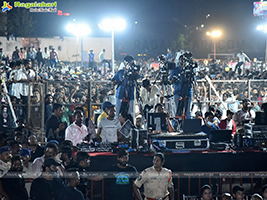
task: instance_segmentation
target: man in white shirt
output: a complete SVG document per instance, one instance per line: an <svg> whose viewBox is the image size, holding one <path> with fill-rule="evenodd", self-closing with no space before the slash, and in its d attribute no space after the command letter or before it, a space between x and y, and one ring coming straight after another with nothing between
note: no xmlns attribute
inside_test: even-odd
<svg viewBox="0 0 267 200"><path fill-rule="evenodd" d="M235 68L234 72L235 74L238 69L238 74L241 75L242 71L241 67L244 63L245 64L246 59L250 62L251 62L250 58L242 51L240 51L237 55L238 60L239 60L236 66L235 67Z"/></svg>
<svg viewBox="0 0 267 200"><path fill-rule="evenodd" d="M67 127L65 134L65 140L70 140L71 142L72 140L73 146L77 146L77 144L82 143L85 137L88 135L87 128L83 123L83 119L84 117L82 112L80 111L75 111L74 115L75 121Z"/></svg>
<svg viewBox="0 0 267 200"><path fill-rule="evenodd" d="M116 111L115 110L115 105L110 105L107 110L108 117L104 118L100 120L98 126L97 135L99 138L101 133L102 138L102 142L108 142L112 143L114 142L118 142L118 138L120 135L119 131L118 131L121 127L121 125L119 119L114 119Z"/></svg>
<svg viewBox="0 0 267 200"><path fill-rule="evenodd" d="M43 53L42 51L42 56L44 61L44 65L47 67L49 67L50 55L50 53L47 49L47 47L45 47Z"/></svg>
<svg viewBox="0 0 267 200"><path fill-rule="evenodd" d="M102 62L105 60L105 49L104 49L100 52L99 57L99 61Z"/></svg>
<svg viewBox="0 0 267 200"><path fill-rule="evenodd" d="M151 109L148 108L154 108L155 105L163 101L163 98L159 96L163 96L160 93L159 88L155 85L151 85L149 80L148 79L144 79L142 82L142 87L140 92L140 96L142 100L144 112L145 117L146 117L146 113ZM147 107L148 109L148 110L146 109Z"/></svg>

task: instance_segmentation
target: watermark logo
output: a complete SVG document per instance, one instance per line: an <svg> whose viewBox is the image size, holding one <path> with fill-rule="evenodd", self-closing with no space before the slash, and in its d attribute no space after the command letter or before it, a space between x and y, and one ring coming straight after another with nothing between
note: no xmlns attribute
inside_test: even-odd
<svg viewBox="0 0 267 200"><path fill-rule="evenodd" d="M10 5L9 2L4 1L3 3L2 10L3 12L8 11L10 11L13 7L16 8L24 8L29 9L30 12L57 12L57 1L53 2L25 2L15 1L13 6Z"/></svg>
<svg viewBox="0 0 267 200"><path fill-rule="evenodd" d="M4 1L3 4L4 5L0 8L2 8L2 12L9 11L13 8L13 7L9 5L9 2Z"/></svg>

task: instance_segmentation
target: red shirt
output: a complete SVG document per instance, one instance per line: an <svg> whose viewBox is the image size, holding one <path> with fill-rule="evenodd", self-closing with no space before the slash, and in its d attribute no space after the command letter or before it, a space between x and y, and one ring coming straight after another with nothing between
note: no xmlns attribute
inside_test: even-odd
<svg viewBox="0 0 267 200"><path fill-rule="evenodd" d="M220 129L226 129L227 123L227 119L223 119L225 120L221 120L219 124ZM232 134L234 135L236 132L236 126L234 120L230 119L232 120Z"/></svg>

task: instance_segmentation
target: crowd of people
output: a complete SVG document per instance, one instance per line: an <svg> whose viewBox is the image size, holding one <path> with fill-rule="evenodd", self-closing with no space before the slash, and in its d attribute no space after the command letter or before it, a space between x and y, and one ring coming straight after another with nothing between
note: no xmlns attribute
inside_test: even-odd
<svg viewBox="0 0 267 200"><path fill-rule="evenodd" d="M1 118L0 151L0 158L2 174L0 188L0 194L7 199L70 199L87 199L89 195L86 181L102 181L103 177L88 177L79 179L79 173L86 171L90 164L90 155L79 150L78 144L86 141L90 144L97 142L124 142L130 140L118 131L129 118L137 129L150 129L143 124L147 112L166 113L166 131L174 132L176 128L173 118L167 111L166 94L162 90L161 79L167 77L166 85L172 89L175 101L171 106L181 107L181 96L183 85L186 81L186 76L176 79L182 70L177 68L182 66L180 56L185 54L180 52L175 56L169 48L167 57L161 56L159 62L152 58L135 60L132 56L126 56L122 62L117 61L116 68L116 75L112 75L109 65L92 63L87 66L75 67L68 63L58 63L58 54L52 49L49 53L45 48L46 58L39 48L36 54L33 47L24 50L16 48L12 56L12 62L7 61L1 48L1 78L3 85L7 85L7 92L3 89L1 102L2 114ZM209 137L211 129L225 129L232 130L233 135L242 127L245 120L252 122L255 118L255 111L259 111L262 105L267 99L267 86L264 81L256 81L267 77L266 70L259 71L257 67L245 68L240 71L242 63L238 62L236 70L231 68L224 62L206 61L198 60L198 67L193 71L198 84L195 91L191 88L183 94L192 97L187 99L186 118L198 118L202 120L202 130ZM173 187L171 171L162 167L164 163L164 154L155 154L152 168L147 169L137 176L135 167L127 165L129 157L128 153L123 151L117 154L118 164L111 169L120 171L124 175L111 178L115 181L110 186L110 194L117 196L110 199L131 199L134 193L137 199L142 199L139 188L144 185L144 194L147 199L173 199ZM88 107L88 101L102 105L102 114L94 119L94 112L99 106ZM176 68L163 73L161 68L166 66L167 61L176 63ZM8 172L20 172L15 174L19 176L23 170L27 174L4 180L3 176L8 176ZM45 131L45 137L41 138L45 146L41 147L36 140L40 138L42 129ZM150 173L154 175L160 172L158 175L163 177L164 182L150 181L160 177L150 177ZM198 98L202 103L202 111L196 106L191 107L191 99L195 105ZM64 179L64 174L67 170L71 175L72 179ZM206 76L212 80L223 80L209 85ZM43 100L45 100L43 119L40 113ZM128 171L135 172L134 178L129 178ZM136 99L134 88L141 89ZM124 191L125 196L121 195L113 191ZM246 82L254 80L250 86ZM104 49L100 58L103 60ZM197 91L198 97L192 96ZM133 188L131 183L136 178ZM142 80L137 87L138 80ZM92 113L87 112L92 109Z"/></svg>

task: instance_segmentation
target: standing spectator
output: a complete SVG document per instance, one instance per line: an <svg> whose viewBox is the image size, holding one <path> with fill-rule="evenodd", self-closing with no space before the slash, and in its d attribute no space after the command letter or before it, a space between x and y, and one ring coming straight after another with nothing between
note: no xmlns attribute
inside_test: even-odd
<svg viewBox="0 0 267 200"><path fill-rule="evenodd" d="M107 111L108 115L108 117L106 118L104 118L99 121L97 133L97 134L99 138L101 133L102 138L102 142L111 142L109 143L117 142L120 135L119 131L118 131L121 127L121 125L119 119L114 119L116 111L115 110L114 105L110 106L109 106Z"/></svg>
<svg viewBox="0 0 267 200"><path fill-rule="evenodd" d="M162 168L165 161L165 156L161 153L156 153L153 159L153 166L144 170L140 175L135 181L133 186L133 190L135 195L138 200L142 200L142 198L139 189L143 184L144 186L144 194L147 200L148 199L166 199L174 200L174 192L172 178L172 172L166 168Z"/></svg>
<svg viewBox="0 0 267 200"><path fill-rule="evenodd" d="M172 62L174 61L174 54L169 47L168 49L167 47L167 53L166 58L167 56L167 61Z"/></svg>
<svg viewBox="0 0 267 200"><path fill-rule="evenodd" d="M35 59L38 63L38 67L42 67L41 66L43 62L43 58L42 55L41 48L37 48L39 49L37 50Z"/></svg>
<svg viewBox="0 0 267 200"><path fill-rule="evenodd" d="M98 116L97 121L97 125L101 119L108 117L108 109L110 106L114 106L111 102L107 101L105 101L102 105L102 110L103 110L101 114Z"/></svg>
<svg viewBox="0 0 267 200"><path fill-rule="evenodd" d="M31 149L31 156L29 161L32 162L36 159L35 158L43 156L44 152L44 149L37 143L37 139L36 135L30 135L28 138L29 146L30 151Z"/></svg>
<svg viewBox="0 0 267 200"><path fill-rule="evenodd" d="M6 61L6 58L5 53L4 53L2 48L0 48L0 61Z"/></svg>
<svg viewBox="0 0 267 200"><path fill-rule="evenodd" d="M4 146L0 148L0 162L2 173L0 174L0 178L8 172L10 168L10 166L9 162L11 158L11 153L10 153L11 151L9 147L8 146ZM1 191L0 189L0 193L2 193Z"/></svg>
<svg viewBox="0 0 267 200"><path fill-rule="evenodd" d="M47 158L44 162L42 166L44 172L41 177L38 178L33 181L30 192L31 200L54 200L58 199L58 195L60 190L64 187L64 183L63 182L60 178L56 178L56 175L58 170L57 166L60 166L60 163L56 162L56 160L52 158Z"/></svg>
<svg viewBox="0 0 267 200"><path fill-rule="evenodd" d="M28 50L26 59L29 60L31 60L32 63L35 59L35 53L32 48L33 47L29 47Z"/></svg>
<svg viewBox="0 0 267 200"><path fill-rule="evenodd" d="M22 175L25 180L25 186L28 193L28 195L30 195L30 191L31 185L32 182L34 177L33 174L32 164L33 163L29 162L31 156L31 152L30 149L24 148L20 150L19 154L21 157L23 161L23 171L24 173Z"/></svg>
<svg viewBox="0 0 267 200"><path fill-rule="evenodd" d="M66 179L67 181L67 186L63 187L59 193L59 195L58 199L65 200L84 200L84 198L83 193L76 188L80 181L80 176L78 171L74 171L69 173L70 177L71 178Z"/></svg>
<svg viewBox="0 0 267 200"><path fill-rule="evenodd" d="M62 105L54 102L52 110L53 112L52 116L47 120L46 125L46 133L47 141L53 140L55 139L60 143L64 140L65 136L66 123L62 123L61 118L63 114Z"/></svg>
<svg viewBox="0 0 267 200"><path fill-rule="evenodd" d="M22 176L23 167L22 164L22 159L19 157L21 156L15 156L11 158L11 168L7 174L2 178L2 181L4 189L9 196L11 200L28 200L28 195L27 191L25 187L25 182L23 177ZM8 173L12 174L12 178L7 176L10 174Z"/></svg>
<svg viewBox="0 0 267 200"><path fill-rule="evenodd" d="M50 59L50 53L47 49L47 47L45 47L43 53L42 51L42 56L45 67L49 67Z"/></svg>
<svg viewBox="0 0 267 200"><path fill-rule="evenodd" d="M55 52L55 48L52 48L52 51L50 53L50 64L52 69L53 67L56 68L57 64L59 61L58 55L56 51Z"/></svg>
<svg viewBox="0 0 267 200"><path fill-rule="evenodd" d="M107 188L109 191L108 198L112 200L114 199L119 200L133 200L134 198L133 193L133 189L132 185L134 180L133 178L136 174L137 176L137 171L135 167L131 165L127 164L129 160L129 154L126 149L122 149L118 151L117 156L117 164L112 166L109 170L109 171L114 172L113 177L108 180L109 183Z"/></svg>
<svg viewBox="0 0 267 200"><path fill-rule="evenodd" d="M99 61L102 63L105 59L105 49L104 49L100 52L99 57Z"/></svg>
<svg viewBox="0 0 267 200"><path fill-rule="evenodd" d="M12 61L16 61L20 59L18 47L17 49L17 46L15 46L15 51L13 51L12 56Z"/></svg>
<svg viewBox="0 0 267 200"><path fill-rule="evenodd" d="M227 110L227 118L223 120L221 120L219 125L220 129L232 130L232 134L233 136L236 132L236 126L234 120L232 120L234 114L231 110Z"/></svg>
<svg viewBox="0 0 267 200"><path fill-rule="evenodd" d="M51 94L47 94L45 97L45 114L44 121L46 125L46 121L51 117L53 113L52 110L53 102L53 98Z"/></svg>
<svg viewBox="0 0 267 200"><path fill-rule="evenodd" d="M95 54L94 54L92 49L90 49L89 58L89 66L88 64L89 69L93 70L91 71L96 71L94 67L95 60L94 59Z"/></svg>
<svg viewBox="0 0 267 200"><path fill-rule="evenodd" d="M23 48L20 48L19 55L19 59L21 60L25 59L25 56L24 58L25 54L23 50Z"/></svg>
<svg viewBox="0 0 267 200"><path fill-rule="evenodd" d="M241 75L242 71L241 66L245 64L246 59L250 62L251 62L250 58L242 51L240 51L237 55L238 61L237 66L236 64L234 72L235 74L238 69L238 74Z"/></svg>
<svg viewBox="0 0 267 200"><path fill-rule="evenodd" d="M74 114L75 121L67 127L65 135L65 139L68 140L72 141L73 145L76 146L78 145L76 144L82 143L84 139L87 135L88 134L87 129L87 128L83 123L83 113L79 111L76 111Z"/></svg>

